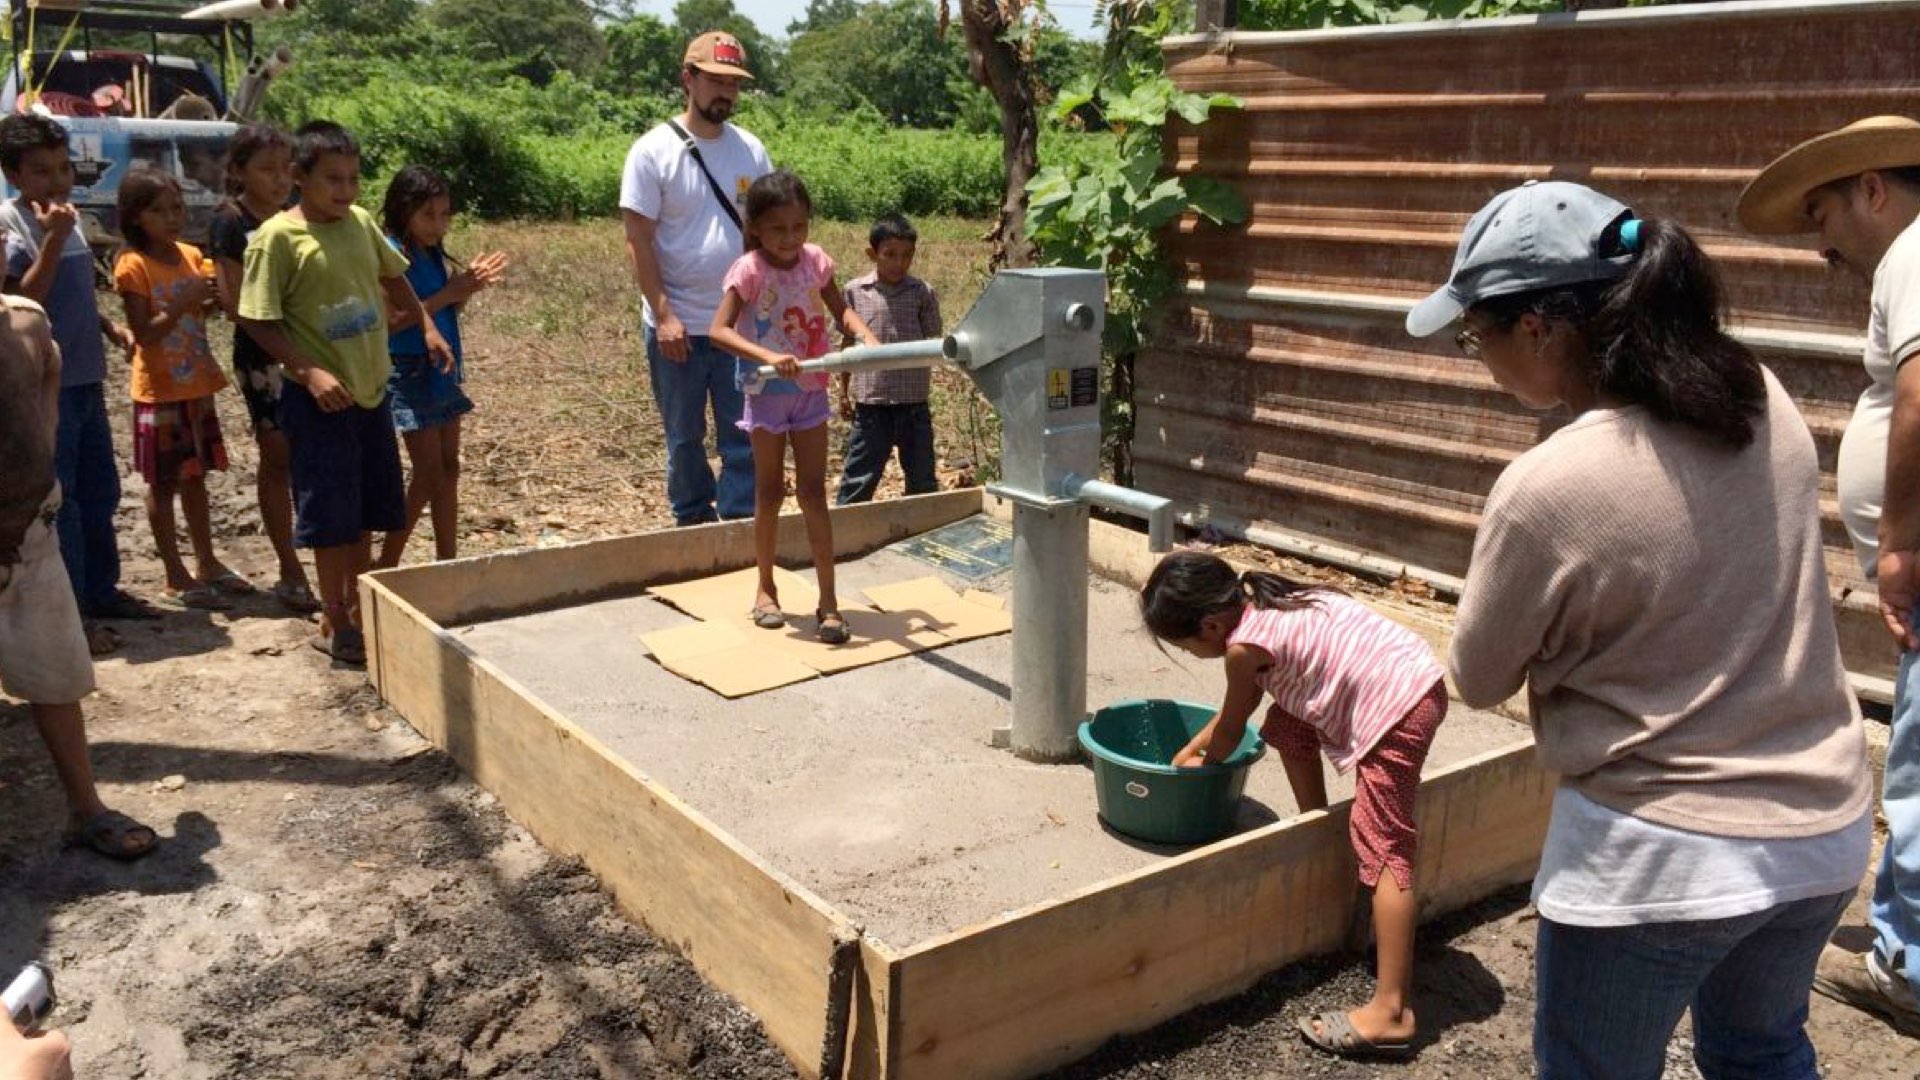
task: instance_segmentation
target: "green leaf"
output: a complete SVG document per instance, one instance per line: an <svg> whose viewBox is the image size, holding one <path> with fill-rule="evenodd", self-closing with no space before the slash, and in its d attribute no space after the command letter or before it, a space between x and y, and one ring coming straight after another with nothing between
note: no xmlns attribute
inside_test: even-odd
<svg viewBox="0 0 1920 1080"><path fill-rule="evenodd" d="M1091 72L1080 74L1060 88L1056 96L1053 109L1054 119L1063 121L1080 108L1094 101L1097 89L1095 76Z"/></svg>
<svg viewBox="0 0 1920 1080"><path fill-rule="evenodd" d="M1205 95L1180 92L1172 96L1170 105L1188 124L1199 125L1206 121L1212 107L1211 97Z"/></svg>
<svg viewBox="0 0 1920 1080"><path fill-rule="evenodd" d="M1187 208L1189 200L1182 182L1176 178L1170 178L1156 186L1143 201L1134 206L1131 217L1138 229L1149 231L1156 230L1180 216Z"/></svg>
<svg viewBox="0 0 1920 1080"><path fill-rule="evenodd" d="M1245 220L1249 214L1244 198L1233 187L1210 177L1196 176L1185 179L1187 195L1191 209L1214 224L1236 224Z"/></svg>
<svg viewBox="0 0 1920 1080"><path fill-rule="evenodd" d="M1067 199L1072 193L1072 182L1065 171L1057 166L1045 166L1026 185L1030 208L1036 208Z"/></svg>

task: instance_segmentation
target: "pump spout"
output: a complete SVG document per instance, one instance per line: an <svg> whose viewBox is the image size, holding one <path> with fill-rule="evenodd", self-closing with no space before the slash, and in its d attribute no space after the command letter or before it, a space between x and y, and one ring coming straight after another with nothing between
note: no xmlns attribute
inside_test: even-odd
<svg viewBox="0 0 1920 1080"><path fill-rule="evenodd" d="M1131 489L1069 473L1061 487L1066 496L1114 511L1129 514L1148 522L1149 550L1157 554L1171 551L1175 521L1172 500Z"/></svg>

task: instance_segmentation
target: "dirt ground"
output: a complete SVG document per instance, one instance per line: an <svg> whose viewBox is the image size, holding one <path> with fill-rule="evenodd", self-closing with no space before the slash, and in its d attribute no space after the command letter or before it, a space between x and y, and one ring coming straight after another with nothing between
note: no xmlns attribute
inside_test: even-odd
<svg viewBox="0 0 1920 1080"><path fill-rule="evenodd" d="M225 614L175 613L156 623L120 623L126 647L97 665L102 690L85 704L105 798L156 827L165 839L158 854L128 867L60 848L61 798L25 708L0 702L0 979L35 957L55 967L62 1004L54 1019L74 1037L79 1075L90 1078L617 1077L792 1077L748 1013L705 986L683 961L618 912L587 870L548 853L375 699L361 672L334 668L304 645L309 626L258 597ZM558 285L485 299L469 319L470 389L479 405L468 436L462 550L498 549L659 527L665 520L658 437L617 258L617 229L596 225L498 227L468 234L461 250L504 245L519 258L521 279ZM1519 889L1428 929L1421 940L1416 998L1427 1040L1411 1065L1355 1065L1316 1056L1293 1033L1298 1014L1359 1000L1369 984L1360 958L1336 957L1278 972L1245 994L1112 1044L1060 1077L1502 1079L1529 1075L1533 917ZM1829 1078L1913 1078L1917 1047L1880 1023L1815 998L1811 1026ZM252 454L236 394L221 401L235 467L213 483L218 542L233 564L268 585L272 561L252 508ZM992 429L951 390L939 409L944 480L967 482L990 450ZM119 523L129 589L152 598L162 582L132 476ZM971 233L954 225L930 246L960 292ZM1691 1078L1684 1027L1674 1044L1669 1080ZM845 261L858 256L847 231L831 249ZM1403 586L1408 602L1444 607Z"/></svg>

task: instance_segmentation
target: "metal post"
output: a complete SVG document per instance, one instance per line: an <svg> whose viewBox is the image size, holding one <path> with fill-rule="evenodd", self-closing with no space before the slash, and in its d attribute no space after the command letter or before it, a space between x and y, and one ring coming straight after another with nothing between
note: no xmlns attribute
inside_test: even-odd
<svg viewBox="0 0 1920 1080"><path fill-rule="evenodd" d="M1076 732L1086 713L1089 511L1086 503L1074 502L1042 508L1015 502L1013 509L1013 616L1012 749L1024 759L1045 762L1069 761L1081 756Z"/></svg>

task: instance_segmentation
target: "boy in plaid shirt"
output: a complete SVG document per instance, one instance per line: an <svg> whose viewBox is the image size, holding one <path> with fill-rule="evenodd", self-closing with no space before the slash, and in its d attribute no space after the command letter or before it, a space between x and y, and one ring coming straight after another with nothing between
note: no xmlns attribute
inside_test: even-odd
<svg viewBox="0 0 1920 1080"><path fill-rule="evenodd" d="M836 497L839 505L871 500L897 447L908 496L937 490L932 420L928 403L930 372L925 368L839 375L839 414L853 423L844 456L844 475ZM845 301L884 343L939 337L943 331L937 296L926 283L910 275L918 234L905 218L896 214L881 218L870 230L868 254L876 269L850 282L844 290Z"/></svg>

